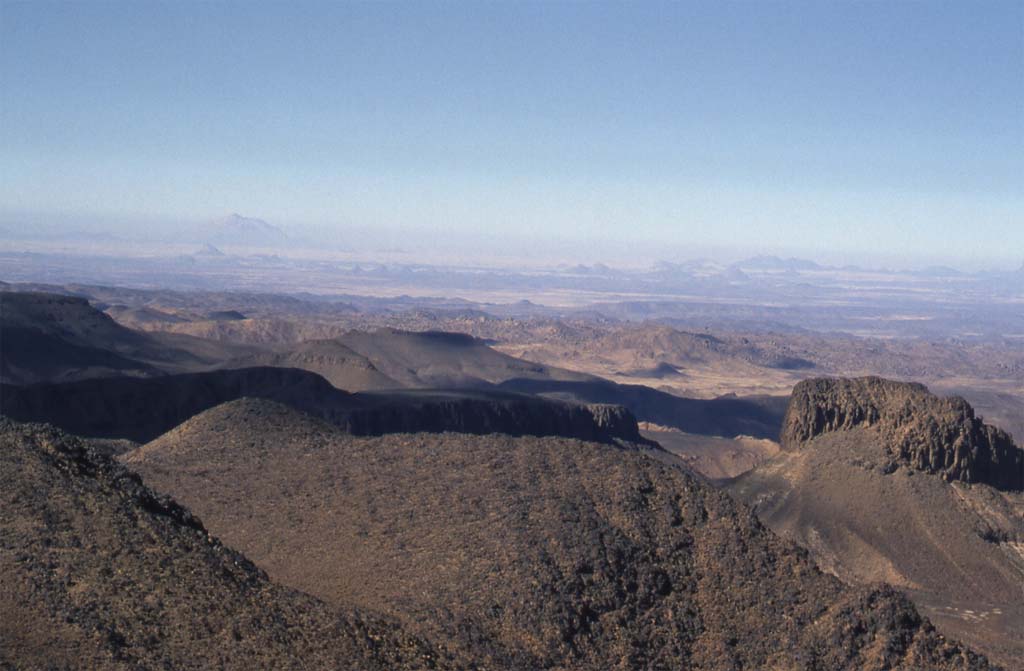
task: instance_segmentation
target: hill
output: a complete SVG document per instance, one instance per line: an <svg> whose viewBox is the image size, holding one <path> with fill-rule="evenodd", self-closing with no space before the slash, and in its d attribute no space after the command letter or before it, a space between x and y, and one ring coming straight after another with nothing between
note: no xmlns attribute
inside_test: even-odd
<svg viewBox="0 0 1024 671"><path fill-rule="evenodd" d="M80 297L56 294L6 291L0 293L0 340L4 353L0 360L0 376L3 382L18 384L65 381L117 375L151 376L167 372L201 369L226 358L248 352L248 348L226 343L214 343L183 335L143 333L124 327Z"/></svg>
<svg viewBox="0 0 1024 671"><path fill-rule="evenodd" d="M483 667L508 669L763 668L788 669L983 669L988 665L961 647L940 638L903 596L889 588L851 589L816 570L805 554L770 533L745 509L681 469L635 451L567 439L443 434L358 438L266 401L242 400L212 408L123 459L151 483L185 501L230 543L242 548L276 579L337 604L350 602L395 617L413 633L472 650Z"/></svg>
<svg viewBox="0 0 1024 671"><path fill-rule="evenodd" d="M316 340L298 343L285 351L259 353L232 360L222 366L226 368L240 368L262 366L297 368L321 375L335 387L348 391L395 389L403 386L378 370L370 360L340 342L333 340Z"/></svg>
<svg viewBox="0 0 1024 671"><path fill-rule="evenodd" d="M1019 635L1024 628L1024 494L1012 490L1018 481L1020 452L1003 433L980 422L963 399L934 397L921 385L865 378L856 380L815 379L797 386L788 410L782 438L783 453L730 483L729 491L754 507L759 517L774 530L810 549L820 565L847 581L865 583L884 581L906 589L943 631L964 640L1011 668L1023 669L1024 645Z"/></svg>
<svg viewBox="0 0 1024 671"><path fill-rule="evenodd" d="M483 340L465 334L434 331L414 332L383 328L372 332L350 331L338 338L338 342L365 357L383 374L407 387L420 388L469 387L500 383L512 379L594 380L592 376L522 360L496 351Z"/></svg>
<svg viewBox="0 0 1024 671"><path fill-rule="evenodd" d="M0 385L3 413L19 421L49 422L67 431L90 438L123 439L139 442L149 441L196 414L227 401L248 397L279 401L329 421L347 431L365 436L391 432L452 431L481 434L498 432L516 435L560 435L602 441L623 440L643 444L649 442L639 434L636 419L625 409L599 404L583 405L500 391L421 390L352 394L334 388L324 378L310 372L288 368L258 367L146 378L118 377L26 386Z"/></svg>
<svg viewBox="0 0 1024 671"><path fill-rule="evenodd" d="M23 383L114 374L149 375L157 373L156 368L128 355L146 347L146 338L116 324L113 320L94 309L82 298L44 294L5 292L0 294L0 343L4 349L0 361L0 376L6 382Z"/></svg>
<svg viewBox="0 0 1024 671"><path fill-rule="evenodd" d="M1021 491L1024 487L1024 451L1017 447L1007 432L983 423L964 399L958 397L940 398L930 393L923 385L890 381L875 377L856 379L824 378L804 381L795 387L786 412L781 440L784 450L799 449L802 443L825 433L863 427L872 429L894 462L919 470L941 475L943 479L988 484L997 488Z"/></svg>
<svg viewBox="0 0 1024 671"><path fill-rule="evenodd" d="M146 668L293 669L321 668L370 670L455 668L447 656L380 617L348 609L338 611L313 598L269 582L266 575L242 555L220 544L187 509L143 486L135 474L91 451L82 442L41 425L19 425L0 419L0 621L0 667L14 669L54 669L122 670Z"/></svg>

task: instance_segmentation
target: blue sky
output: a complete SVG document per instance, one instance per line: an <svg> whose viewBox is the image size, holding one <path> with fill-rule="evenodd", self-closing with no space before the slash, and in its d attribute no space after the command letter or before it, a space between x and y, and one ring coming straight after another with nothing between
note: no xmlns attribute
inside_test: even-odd
<svg viewBox="0 0 1024 671"><path fill-rule="evenodd" d="M290 229L314 228L344 238L472 239L498 247L508 241L578 241L581 253L604 257L646 246L677 250L793 251L813 256L876 255L1007 260L1024 254L1024 2L740 3L372 3L17 3L0 0L0 209L8 218L40 215L97 229L145 222L173 228L238 210Z"/></svg>

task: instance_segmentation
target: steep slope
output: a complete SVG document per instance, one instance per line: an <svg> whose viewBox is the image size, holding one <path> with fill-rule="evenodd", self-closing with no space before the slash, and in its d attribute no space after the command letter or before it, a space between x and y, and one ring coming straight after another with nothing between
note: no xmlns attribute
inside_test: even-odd
<svg viewBox="0 0 1024 671"><path fill-rule="evenodd" d="M729 490L754 508L766 525L810 549L820 565L847 581L865 583L884 581L906 588L943 631L961 638L1011 668L1023 668L1024 653L1024 607L1024 495L983 484L1014 485L1020 452L1002 432L982 424L963 400L934 397L919 385L866 378L857 380L811 380L796 387L782 436L783 454L735 480Z"/></svg>
<svg viewBox="0 0 1024 671"><path fill-rule="evenodd" d="M781 397L747 397L725 396L713 399L695 399L678 396L641 385L627 385L599 379L581 381L517 378L501 383L498 388L516 392L537 394L579 402L617 404L628 408L642 421L669 427L695 434L729 437L744 435L760 438L776 439L782 423L786 400Z"/></svg>
<svg viewBox="0 0 1024 671"><path fill-rule="evenodd" d="M223 365L224 368L238 368L258 366L266 366L296 368L312 372L322 376L335 387L351 392L367 390L396 389L403 386L379 371L367 358L341 343L333 340L314 340L300 343L283 352L266 352L232 360Z"/></svg>
<svg viewBox="0 0 1024 671"><path fill-rule="evenodd" d="M888 588L856 591L817 571L804 554L769 533L748 513L686 472L637 452L566 439L452 435L395 435L358 439L280 405L245 399L215 408L123 458L150 482L187 502L227 541L243 548L275 578L336 603L352 602L394 616L414 632L478 651L486 667L517 669L756 668L793 669L981 669L988 665L956 645L941 639L902 596Z"/></svg>
<svg viewBox="0 0 1024 671"><path fill-rule="evenodd" d="M155 368L118 351L137 349L143 346L145 338L115 323L108 317L90 307L86 299L45 294L2 292L0 296L0 376L5 382L23 383L114 374L149 375L158 373Z"/></svg>
<svg viewBox="0 0 1024 671"><path fill-rule="evenodd" d="M271 398L322 414L347 410L356 405L346 393L333 388L321 377L302 371L279 368L252 368L238 370L163 376L152 378L113 377L58 384L20 386L0 385L0 410L11 419L27 422L47 422L76 435L98 438L119 438L142 442L150 440L199 412L223 402L247 396Z"/></svg>
<svg viewBox="0 0 1024 671"><path fill-rule="evenodd" d="M665 450L677 456L692 470L715 482L737 477L778 454L779 444L769 439L740 436L731 438L687 433L667 427L645 423L640 425L642 435L656 442Z"/></svg>
<svg viewBox="0 0 1024 671"><path fill-rule="evenodd" d="M482 340L464 334L429 331L411 332L385 328L371 332L351 331L336 339L342 344L365 357L382 373L405 386L416 388L463 387L502 382L514 378L567 380L588 380L597 379L590 376L523 360L495 351Z"/></svg>
<svg viewBox="0 0 1024 671"><path fill-rule="evenodd" d="M983 423L964 399L958 397L940 398L929 393L923 385L889 381L874 377L856 379L821 378L802 382L795 387L785 416L781 442L785 449L798 449L801 443L826 432L841 431L862 426L872 428L894 461L915 469L938 474L947 480L988 484L997 488L1020 491L1024 488L1024 451L1018 448L1006 432Z"/></svg>
<svg viewBox="0 0 1024 671"><path fill-rule="evenodd" d="M269 668L292 669L325 668L369 670L451 668L448 658L383 619L351 611L341 614L315 599L269 582L265 574L240 554L223 546L184 508L142 486L135 475L86 448L81 442L41 425L16 425L0 418L0 603L0 667L14 669Z"/></svg>
<svg viewBox="0 0 1024 671"><path fill-rule="evenodd" d="M148 334L124 327L80 297L54 294L0 291L0 376L3 382L18 384L65 381L117 375L147 376L209 367L215 361L249 352L250 348L206 341L188 336L173 334Z"/></svg>
<svg viewBox="0 0 1024 671"><path fill-rule="evenodd" d="M452 431L481 434L498 432L516 435L559 435L601 441L624 440L639 443L648 443L639 433L635 417L622 408L598 404L582 405L499 391L455 391L421 390L352 394L334 388L321 376L298 369L262 367L146 378L114 377L59 384L22 386L0 385L0 411L19 421L47 421L67 431L91 438L124 439L147 442L196 414L222 403L247 396L275 400L325 419L350 432L364 436L393 432Z"/></svg>

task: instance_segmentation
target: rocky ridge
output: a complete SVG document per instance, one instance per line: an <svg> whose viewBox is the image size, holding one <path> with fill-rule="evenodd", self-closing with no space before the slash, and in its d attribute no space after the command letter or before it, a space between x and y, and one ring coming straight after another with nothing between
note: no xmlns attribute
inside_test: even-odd
<svg viewBox="0 0 1024 671"><path fill-rule="evenodd" d="M449 656L377 615L347 608L334 609L312 597L275 584L243 555L221 544L190 511L142 484L138 476L90 448L86 443L44 425L16 424L0 417L0 605L0 669L183 669L322 668L366 671L460 668Z"/></svg>
<svg viewBox="0 0 1024 671"><path fill-rule="evenodd" d="M889 469L901 465L917 470L936 474L949 481L987 484L1002 490L1018 491L1024 489L1024 453L1005 431L984 423L967 401L959 397L942 398L932 394L921 384L890 381L875 376L854 379L822 378L807 380L796 385L784 418L780 442L784 451L798 451L808 441L822 434L862 427L876 431L892 459Z"/></svg>
<svg viewBox="0 0 1024 671"><path fill-rule="evenodd" d="M356 435L376 435L399 432L457 432L478 434L503 433L514 435L556 435L603 442L619 440L648 444L639 432L636 418L625 408L597 404L585 405L508 392L480 390L406 390L351 394L331 386L323 377L303 370L271 367L256 367L144 378L112 377L59 384L21 386L0 385L4 414L19 421L49 422L69 432L91 438L125 439L141 442L149 441L198 413L222 403L245 397L274 400L327 420Z"/></svg>
<svg viewBox="0 0 1024 671"><path fill-rule="evenodd" d="M987 662L941 637L903 595L889 587L853 589L818 571L805 554L767 531L747 510L685 471L642 452L564 438L453 434L394 434L372 438L356 437L279 404L243 399L211 409L122 459L150 482L188 504L215 530L282 582L334 603L348 603L393 617L425 640L445 641L471 654L486 669L620 670L685 668L711 670L750 668L786 670L837 669L984 669Z"/></svg>

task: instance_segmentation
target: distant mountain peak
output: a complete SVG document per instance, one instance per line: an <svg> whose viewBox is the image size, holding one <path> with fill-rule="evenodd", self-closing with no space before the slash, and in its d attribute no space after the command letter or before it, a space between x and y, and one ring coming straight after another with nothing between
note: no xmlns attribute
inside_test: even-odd
<svg viewBox="0 0 1024 671"><path fill-rule="evenodd" d="M207 243L194 255L198 256L219 257L225 256L225 253L212 244Z"/></svg>
<svg viewBox="0 0 1024 671"><path fill-rule="evenodd" d="M281 229L260 218L244 216L238 213L232 213L212 222L205 236L206 245L225 245L262 247L278 245L287 241L288 237Z"/></svg>

